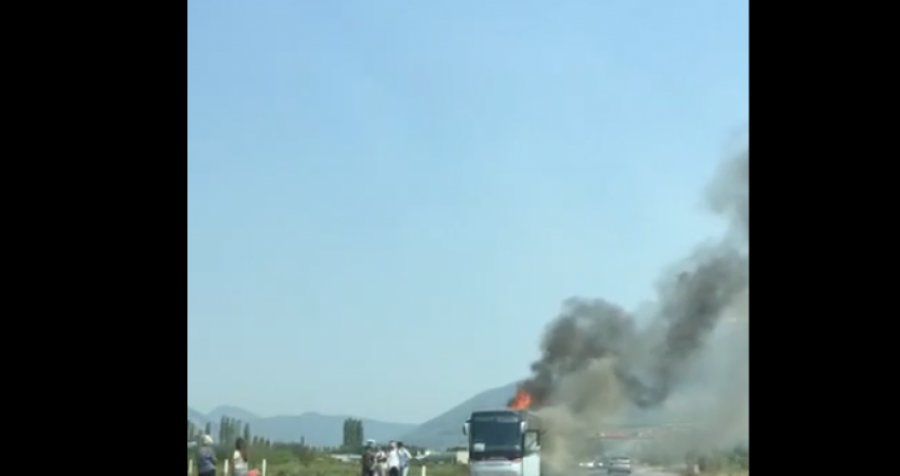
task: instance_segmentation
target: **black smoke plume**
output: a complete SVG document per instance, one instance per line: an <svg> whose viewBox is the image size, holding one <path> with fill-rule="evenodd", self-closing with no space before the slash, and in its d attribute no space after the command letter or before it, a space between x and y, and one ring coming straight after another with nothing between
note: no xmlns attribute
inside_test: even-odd
<svg viewBox="0 0 900 476"><path fill-rule="evenodd" d="M565 379L598 378L586 369L598 361L609 362L620 394L637 407L646 408L662 405L678 386L723 314L749 290L749 148L725 164L716 180L710 185L708 203L711 211L727 219L729 223L728 233L713 245L699 246L685 258L674 273L664 276L659 285L649 326L640 329L633 314L614 304L600 299L571 298L565 302L561 313L547 328L541 345L542 357L531 365L532 375L519 386L532 396L532 406L565 405L572 414L578 414L594 403L594 396L568 391L559 396L560 385Z"/></svg>

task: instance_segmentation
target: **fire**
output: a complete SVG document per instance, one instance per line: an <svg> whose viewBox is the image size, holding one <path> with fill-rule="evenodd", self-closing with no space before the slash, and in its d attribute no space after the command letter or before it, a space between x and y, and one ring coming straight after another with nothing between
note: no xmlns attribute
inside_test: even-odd
<svg viewBox="0 0 900 476"><path fill-rule="evenodd" d="M532 402L532 398L526 391L522 389L518 389L514 398L509 402L508 407L514 410L523 410L528 409Z"/></svg>

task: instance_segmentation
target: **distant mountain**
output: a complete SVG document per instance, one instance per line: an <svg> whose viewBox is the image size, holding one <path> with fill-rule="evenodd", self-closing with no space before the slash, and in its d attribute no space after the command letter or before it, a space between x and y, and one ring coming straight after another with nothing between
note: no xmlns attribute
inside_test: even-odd
<svg viewBox="0 0 900 476"><path fill-rule="evenodd" d="M261 419L259 416L239 407L223 405L217 407L208 413L207 418L213 422L219 422L225 416L245 422L255 422ZM251 429L253 425L251 424Z"/></svg>
<svg viewBox="0 0 900 476"><path fill-rule="evenodd" d="M512 383L507 385L482 392L457 406L420 425L384 422L362 418L366 437L382 441L393 439L399 439L407 443L439 450L450 447L464 444L466 438L462 434L462 425L472 411L505 407L510 397L515 393L516 384ZM310 412L297 416L279 416L263 418L241 408L229 406L219 406L207 415L188 407L188 419L200 426L211 421L214 438L218 431L218 424L224 415L250 424L252 433L277 441L297 441L303 436L307 443L316 446L339 446L342 441L343 422L349 416L337 415L333 416Z"/></svg>
<svg viewBox="0 0 900 476"><path fill-rule="evenodd" d="M466 440L461 427L472 411L503 408L515 393L517 384L511 384L485 391L430 420L420 425L384 422L362 418L366 437L381 441L400 439L406 443L438 450L465 444ZM208 414L204 414L188 407L188 419L202 427L208 421L212 423L214 438L218 431L217 425L223 415L251 424L251 433L277 441L298 441L302 436L310 444L316 446L339 446L342 441L343 422L349 416L339 415L326 415L310 412L297 416L279 416L263 418L239 407L219 406ZM684 409L697 405L678 405L681 396L676 395L671 399L669 408L650 411L634 410L615 423L619 425L654 425L692 421L699 418ZM696 402L692 397L686 400Z"/></svg>
<svg viewBox="0 0 900 476"><path fill-rule="evenodd" d="M263 418L241 408L229 406L219 406L208 414L204 414L188 407L188 419L202 427L207 422L212 423L212 437L218 434L218 424L223 416L237 419L250 425L251 433L277 442L299 441L302 436L308 444L315 446L337 446L342 443L343 423L350 416L338 415L326 415L310 412L295 416L277 416ZM366 438L371 438L381 441L395 439L415 428L414 424L393 423L361 418L365 429Z"/></svg>
<svg viewBox="0 0 900 476"><path fill-rule="evenodd" d="M207 421L207 416L200 412L188 407L188 420L194 422L197 426L202 427Z"/></svg>
<svg viewBox="0 0 900 476"><path fill-rule="evenodd" d="M466 437L462 433L462 426L473 411L505 408L510 398L516 393L517 383L512 383L507 385L482 392L444 413L422 424L402 436L401 440L409 444L426 447L435 450L441 450L456 446L462 446L466 444ZM656 410L651 412L634 409L613 424L617 426L631 426L656 425L664 423L691 421L690 417L682 412L670 410Z"/></svg>
<svg viewBox="0 0 900 476"><path fill-rule="evenodd" d="M466 440L462 432L462 426L472 411L505 408L508 401L515 394L517 383L512 383L501 387L495 388L481 393L440 415L424 423L402 436L401 440L406 443L441 450L450 447L464 445Z"/></svg>

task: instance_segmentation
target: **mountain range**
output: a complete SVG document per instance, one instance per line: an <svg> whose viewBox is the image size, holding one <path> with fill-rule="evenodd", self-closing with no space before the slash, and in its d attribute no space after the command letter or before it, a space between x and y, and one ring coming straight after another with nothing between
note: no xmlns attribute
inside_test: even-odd
<svg viewBox="0 0 900 476"><path fill-rule="evenodd" d="M467 420L472 411L505 408L509 400L516 393L516 382L482 392L441 414L417 426L403 435L400 439L411 444L437 449L443 449L455 446L461 446L465 444L466 439L462 432L463 423Z"/></svg>
<svg viewBox="0 0 900 476"><path fill-rule="evenodd" d="M383 442L393 438L409 444L439 450L466 444L461 426L472 411L503 408L516 390L516 383L505 385L482 392L433 418L421 424L394 423L362 418L366 437ZM335 447L342 443L343 423L350 415L325 415L311 411L297 416L260 417L242 408L230 406L221 406L206 414L188 407L188 419L201 428L208 422L212 425L212 435L216 436L221 418L225 416L249 423L253 434L275 441L296 442L302 437L309 445ZM651 411L634 409L618 421L618 425L630 426L634 425L641 426L691 422L701 417L703 399L712 397L695 391L687 394L672 396L668 410L660 409Z"/></svg>
<svg viewBox="0 0 900 476"><path fill-rule="evenodd" d="M399 439L409 444L436 449L442 449L463 444L465 440L462 434L462 424L472 411L504 407L515 390L515 382L507 385L482 392L445 412L419 425L386 422L362 418L366 437L381 441ZM188 419L201 428L208 422L213 426L212 434L216 436L218 424L224 415L250 424L252 433L275 441L299 441L302 436L308 444L315 446L339 446L342 441L343 424L348 415L325 415L311 411L297 416L260 417L242 408L230 406L219 406L207 414L188 408Z"/></svg>
<svg viewBox="0 0 900 476"><path fill-rule="evenodd" d="M306 443L315 446L339 446L342 442L343 424L348 415L325 415L315 412L308 412L295 416L261 417L239 407L221 406L213 410L207 415L188 407L188 419L201 428L208 422L211 424L213 437L218 433L218 424L223 416L239 420L250 425L252 433L274 441L289 442L296 442L303 438ZM373 438L379 441L393 439L415 428L415 424L393 423L361 418L367 438Z"/></svg>

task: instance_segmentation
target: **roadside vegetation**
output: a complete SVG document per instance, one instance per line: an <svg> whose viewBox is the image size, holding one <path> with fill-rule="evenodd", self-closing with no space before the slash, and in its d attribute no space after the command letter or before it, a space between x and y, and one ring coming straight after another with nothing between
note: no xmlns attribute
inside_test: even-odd
<svg viewBox="0 0 900 476"><path fill-rule="evenodd" d="M262 470L262 461L266 460L266 476L360 476L360 461L341 461L348 455L360 455L365 439L365 433L362 423L358 420L349 419L344 422L343 441L340 446L323 448L307 445L301 436L300 442L286 443L273 442L253 435L250 426L237 420L224 417L215 428L208 424L202 429L188 421L188 442L196 442L202 434L210 434L217 443L215 450L219 462L217 474L224 474L224 462L233 454L235 441L239 436L249 442L250 468ZM742 446L726 450L684 453L665 449L666 445L656 448L648 448L632 456L642 464L671 469L673 473L688 476L749 476L749 448ZM431 455L421 460L412 461L408 476L422 476L422 465L427 465L427 476L468 476L468 466L456 463L453 451L463 448L452 448L439 455ZM196 463L196 448L188 448L188 467L192 460ZM425 449L406 444L413 455L422 454ZM195 466L191 476L198 476Z"/></svg>
<svg viewBox="0 0 900 476"><path fill-rule="evenodd" d="M359 476L361 471L359 461L342 462L327 452L297 444L273 444L269 447L251 446L249 450L250 468L261 469L262 460L266 460L267 476ZM420 476L422 463L427 464L427 476L468 476L467 466L444 461L427 461L421 462L413 462L409 471L409 476ZM224 446L217 447L217 456L219 463L217 474L223 474L223 462L233 453L233 448ZM195 451L188 451L188 459L195 459ZM196 466L193 471L193 476L197 476Z"/></svg>
<svg viewBox="0 0 900 476"><path fill-rule="evenodd" d="M217 443L214 448L219 462L217 474L224 474L224 462L233 455L235 440L240 437L247 441L251 469L262 469L262 461L266 460L266 476L359 476L361 471L359 461L341 461L342 456L360 454L365 440L365 432L361 421L348 418L344 423L342 445L334 447L316 447L306 444L302 435L299 442L284 443L271 441L267 439L253 435L251 425L224 416L217 426L207 424L202 429L188 420L188 442L198 442L202 434L209 434ZM467 466L456 464L451 455L432 455L420 461L415 459L411 464L408 476L421 476L422 465L427 465L427 476L468 476ZM192 460L196 463L196 447L188 447L188 469ZM410 445L406 445L412 454L420 454L425 449ZM192 476L197 476L197 468L193 467ZM297 431L302 434L302 428Z"/></svg>

